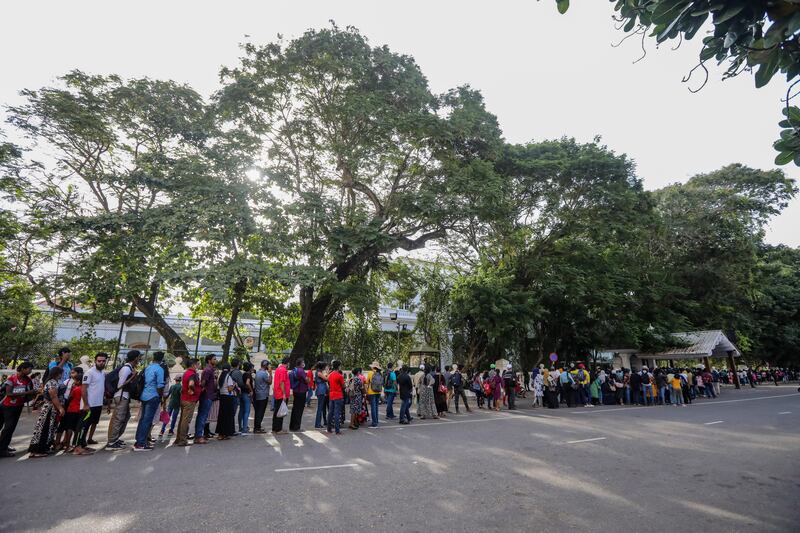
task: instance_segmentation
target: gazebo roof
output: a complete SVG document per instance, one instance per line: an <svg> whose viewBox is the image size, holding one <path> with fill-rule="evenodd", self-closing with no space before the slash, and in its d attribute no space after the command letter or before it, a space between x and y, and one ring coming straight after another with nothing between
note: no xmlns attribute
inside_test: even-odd
<svg viewBox="0 0 800 533"><path fill-rule="evenodd" d="M733 352L734 358L742 355L737 348L726 336L721 330L709 330L707 331L697 331L673 333L672 336L689 345L688 346L670 349L665 351L653 354L647 354L647 356L666 359L693 359L705 357L727 357L728 352Z"/></svg>

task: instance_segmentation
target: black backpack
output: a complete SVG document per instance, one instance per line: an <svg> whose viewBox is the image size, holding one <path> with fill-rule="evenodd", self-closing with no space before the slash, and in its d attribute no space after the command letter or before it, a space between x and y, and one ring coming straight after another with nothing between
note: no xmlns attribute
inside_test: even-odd
<svg viewBox="0 0 800 533"><path fill-rule="evenodd" d="M456 372L451 376L451 380L453 387L458 388L462 387L463 382L462 380L462 376L460 372Z"/></svg>
<svg viewBox="0 0 800 533"><path fill-rule="evenodd" d="M119 375L120 371L123 367L127 365L127 363L114 369L105 376L105 396L108 398L112 398L116 393L118 389L119 383Z"/></svg>
<svg viewBox="0 0 800 533"><path fill-rule="evenodd" d="M130 388L129 390L130 398L136 400L140 400L142 394L145 387L145 382L144 371L140 371L132 380L129 381Z"/></svg>

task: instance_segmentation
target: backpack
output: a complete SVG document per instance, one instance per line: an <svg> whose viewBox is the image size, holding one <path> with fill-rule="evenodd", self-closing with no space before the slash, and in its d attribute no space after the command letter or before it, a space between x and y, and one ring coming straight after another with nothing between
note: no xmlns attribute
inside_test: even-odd
<svg viewBox="0 0 800 533"><path fill-rule="evenodd" d="M299 384L299 381L296 375L296 368L287 374L289 375L290 387L292 390L296 389Z"/></svg>
<svg viewBox="0 0 800 533"><path fill-rule="evenodd" d="M140 400L145 387L145 380L144 371L140 371L132 380L129 381L130 387L129 393L131 399Z"/></svg>
<svg viewBox="0 0 800 533"><path fill-rule="evenodd" d="M354 379L360 379L354 376L348 380L346 390L347 396L351 398L355 396L356 391L355 390L355 384Z"/></svg>
<svg viewBox="0 0 800 533"><path fill-rule="evenodd" d="M379 393L382 391L384 383L383 377L381 373L377 371L373 371L372 376L370 382L370 387L371 391L375 393Z"/></svg>
<svg viewBox="0 0 800 533"><path fill-rule="evenodd" d="M385 389L397 389L396 385L397 385L396 379L392 379L391 376L391 371L387 372L386 380Z"/></svg>
<svg viewBox="0 0 800 533"><path fill-rule="evenodd" d="M462 380L462 376L460 372L456 372L451 376L451 380L453 387L458 388L462 387L463 383Z"/></svg>
<svg viewBox="0 0 800 533"><path fill-rule="evenodd" d="M106 374L105 379L105 394L107 398L112 398L116 393L119 388L119 373L123 367L127 366L133 370L130 364L126 363Z"/></svg>
<svg viewBox="0 0 800 533"><path fill-rule="evenodd" d="M584 381L585 377L585 372L583 369L579 369L577 375L579 381L582 382Z"/></svg>

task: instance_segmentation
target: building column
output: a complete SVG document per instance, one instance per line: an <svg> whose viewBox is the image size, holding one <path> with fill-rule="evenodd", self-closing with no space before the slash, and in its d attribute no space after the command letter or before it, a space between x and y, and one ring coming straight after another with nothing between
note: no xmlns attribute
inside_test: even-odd
<svg viewBox="0 0 800 533"><path fill-rule="evenodd" d="M728 351L728 365L729 369L733 371L733 378L736 390L741 388L741 387L738 375L738 370L734 360L733 351Z"/></svg>

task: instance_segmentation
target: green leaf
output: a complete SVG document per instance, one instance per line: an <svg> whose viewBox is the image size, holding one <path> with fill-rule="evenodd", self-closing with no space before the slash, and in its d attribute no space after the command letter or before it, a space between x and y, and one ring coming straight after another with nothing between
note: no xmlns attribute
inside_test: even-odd
<svg viewBox="0 0 800 533"><path fill-rule="evenodd" d="M680 17L683 12L688 7L687 0L666 0L657 4L651 16L652 22L656 24L667 24Z"/></svg>
<svg viewBox="0 0 800 533"><path fill-rule="evenodd" d="M788 109L788 117L791 122L795 124L800 124L800 108L791 105Z"/></svg>
<svg viewBox="0 0 800 533"><path fill-rule="evenodd" d="M775 159L774 163L777 165L785 165L791 162L795 159L795 154L790 151L786 151L778 154Z"/></svg>
<svg viewBox="0 0 800 533"><path fill-rule="evenodd" d="M767 84L778 70L780 64L781 54L780 49L775 49L768 57L767 61L761 64L755 76L755 84L757 88L761 88Z"/></svg>
<svg viewBox="0 0 800 533"><path fill-rule="evenodd" d="M746 6L742 3L743 4L736 5L722 11L715 13L714 20L714 24L718 25L724 22L729 20L739 14Z"/></svg>
<svg viewBox="0 0 800 533"><path fill-rule="evenodd" d="M565 14L567 11L569 7L569 0L557 0L557 8L560 14Z"/></svg>

